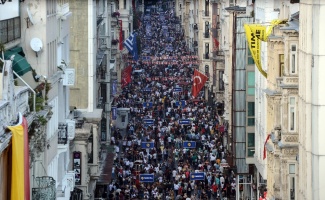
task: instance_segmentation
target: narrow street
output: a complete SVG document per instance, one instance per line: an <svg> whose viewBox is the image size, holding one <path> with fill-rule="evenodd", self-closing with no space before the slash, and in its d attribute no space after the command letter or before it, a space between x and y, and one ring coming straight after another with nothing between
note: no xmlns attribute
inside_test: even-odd
<svg viewBox="0 0 325 200"><path fill-rule="evenodd" d="M187 48L179 19L174 14L174 10L165 6L146 7L141 20L141 26L137 33L140 40L140 48L138 54L139 59L131 61L132 69L131 81L124 85L122 94L112 102L118 108L130 108L129 123L126 130L113 129L111 141L115 148L115 155L112 170L112 181L108 187L109 199L210 199L234 199L236 184L235 175L227 163L227 153L223 145L223 135L225 130L215 107L208 104L204 92L204 85L209 78L197 68L199 63L197 56L193 55Z"/></svg>

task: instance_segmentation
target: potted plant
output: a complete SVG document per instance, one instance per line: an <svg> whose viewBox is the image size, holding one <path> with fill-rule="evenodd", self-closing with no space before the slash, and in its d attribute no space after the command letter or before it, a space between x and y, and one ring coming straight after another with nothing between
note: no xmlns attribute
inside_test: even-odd
<svg viewBox="0 0 325 200"><path fill-rule="evenodd" d="M118 18L120 15L121 14L117 11L112 13L112 17L114 17Z"/></svg>

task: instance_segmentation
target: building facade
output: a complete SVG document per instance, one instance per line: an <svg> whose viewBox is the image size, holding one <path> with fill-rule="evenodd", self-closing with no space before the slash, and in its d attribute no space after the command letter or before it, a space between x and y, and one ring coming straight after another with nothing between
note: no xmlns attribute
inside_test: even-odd
<svg viewBox="0 0 325 200"><path fill-rule="evenodd" d="M298 130L295 124L297 121L297 105L296 96L298 89L297 83L298 77L297 69L293 74L291 69L289 69L292 64L296 65L297 61L291 59L297 56L298 27L297 14L299 7L297 4L291 4L290 1L283 1L276 3L259 1L254 4L255 22L268 27L273 19L289 20L288 24L276 26L273 30L267 42L261 42L261 63L262 67L267 73L267 79L257 69L255 74L256 84L255 94L256 98L255 113L256 113L255 136L255 149L254 160L258 191L258 195L263 194L267 188L267 197L276 199L286 197L289 199L296 199L296 192L297 170L296 165L298 134Z"/></svg>
<svg viewBox="0 0 325 200"><path fill-rule="evenodd" d="M298 49L299 55L298 60L299 66L298 70L299 78L299 97L298 101L299 109L298 125L299 135L299 157L298 161L299 169L299 177L300 177L298 185L298 198L303 199L322 199L323 194L321 188L325 185L322 169L324 166L324 157L322 156L324 153L324 145L322 145L323 138L321 132L323 128L322 126L322 122L324 118L324 94L321 89L323 84L323 67L324 49L322 45L322 35L323 31L322 24L324 17L324 10L325 2L321 1L316 2L312 1L301 0L299 5L300 7L299 18L300 16L299 27L307 27L299 29L299 40Z"/></svg>
<svg viewBox="0 0 325 200"><path fill-rule="evenodd" d="M299 130L297 125L299 113L298 104L298 81L299 75L297 69L299 68L297 59L299 20L297 13L292 15L287 23L274 28L273 33L269 38L268 45L268 60L269 64L267 89L265 89L267 101L267 127L272 139L267 144L268 148L267 159L267 181L268 197L278 199L285 196L289 199L298 199L297 195L298 169L297 156L298 158L298 138Z"/></svg>
<svg viewBox="0 0 325 200"><path fill-rule="evenodd" d="M74 141L73 154L78 164L72 167L80 172L79 181L77 187L82 190L83 195L83 199L99 198L104 195L103 190L110 182L110 176L111 170L108 166L114 158L109 156L107 149L109 150L111 125L113 121L111 117L111 109L114 96L118 94L120 84L118 79L124 66L123 65L122 54L124 51L123 42L133 31L133 5L131 0L122 1L108 0L97 1L89 0L87 1L70 1L70 8L73 14L71 20L71 47L70 51L71 55L71 66L74 66L76 71L76 82L75 87L71 88L70 106L73 110L71 116L77 121L76 136Z"/></svg>
<svg viewBox="0 0 325 200"><path fill-rule="evenodd" d="M74 133L75 121L68 119L69 111L69 86L74 85L74 70L69 67L69 18L71 14L68 1L9 1L1 5L1 13L5 16L14 18L2 20L2 27L3 33L9 33L2 35L1 42L4 46L4 57L13 61L13 69L15 84L19 86L27 86L29 89L29 109L33 116L30 122L28 133L29 137L29 148L30 156L29 160L30 176L30 197L31 199L47 197L54 199L69 199L74 188L74 184L75 174L69 166L71 154L69 150L70 142L74 137ZM19 16L12 16L18 10ZM11 30L12 24L15 28ZM5 6L14 6L9 8Z"/></svg>

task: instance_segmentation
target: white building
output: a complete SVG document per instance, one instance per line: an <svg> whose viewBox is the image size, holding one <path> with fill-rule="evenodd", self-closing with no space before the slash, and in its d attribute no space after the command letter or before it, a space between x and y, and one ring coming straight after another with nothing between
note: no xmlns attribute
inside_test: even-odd
<svg viewBox="0 0 325 200"><path fill-rule="evenodd" d="M323 143L324 139L323 133L324 127L324 108L325 102L323 89L324 85L324 72L323 68L325 51L323 44L324 40L323 36L324 30L323 24L325 15L324 9L325 5L325 1L314 1L300 0L300 20L299 27L302 27L299 31L299 53L298 57L299 67L298 71L299 75L299 120L298 124L299 128L299 168L298 199L324 199L323 189L325 185L324 172L324 159L325 147Z"/></svg>

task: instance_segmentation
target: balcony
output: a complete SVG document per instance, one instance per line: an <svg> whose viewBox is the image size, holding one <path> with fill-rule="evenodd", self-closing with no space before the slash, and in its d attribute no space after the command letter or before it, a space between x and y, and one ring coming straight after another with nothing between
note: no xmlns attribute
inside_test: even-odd
<svg viewBox="0 0 325 200"><path fill-rule="evenodd" d="M215 61L220 62L224 62L225 60L224 52L222 51L217 51L219 50L212 52L211 54L211 58Z"/></svg>
<svg viewBox="0 0 325 200"><path fill-rule="evenodd" d="M37 188L32 188L32 199L38 199L55 200L56 198L56 182L52 177L46 176L42 176L44 177L37 177L36 176L35 181L38 186Z"/></svg>
<svg viewBox="0 0 325 200"><path fill-rule="evenodd" d="M279 85L281 88L286 89L294 89L294 88L298 89L298 77L283 77L282 82L280 79Z"/></svg>
<svg viewBox="0 0 325 200"><path fill-rule="evenodd" d="M112 19L111 21L111 25L112 27L116 27L118 25L118 21L116 19Z"/></svg>
<svg viewBox="0 0 325 200"><path fill-rule="evenodd" d="M207 18L209 17L209 11L207 10L202 10L202 17Z"/></svg>

